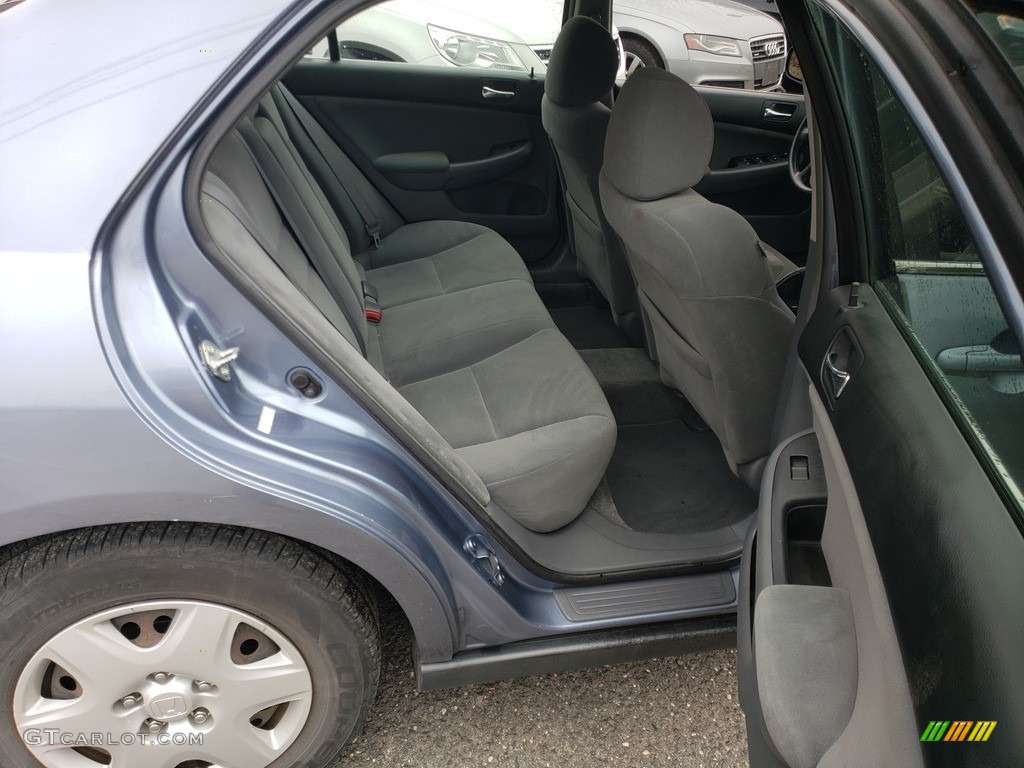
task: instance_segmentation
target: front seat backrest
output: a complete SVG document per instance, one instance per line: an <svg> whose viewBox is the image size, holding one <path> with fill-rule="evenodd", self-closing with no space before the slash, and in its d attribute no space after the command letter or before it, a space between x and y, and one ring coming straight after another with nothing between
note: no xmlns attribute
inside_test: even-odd
<svg viewBox="0 0 1024 768"><path fill-rule="evenodd" d="M751 225L732 209L709 202L692 189L706 174L713 149L714 129L711 113L701 96L683 80L663 70L647 68L632 74L620 93L609 125L600 188L604 212L622 241L638 285L640 303L649 320L663 381L683 392L720 439L733 470L751 484L758 483L764 459L771 451L770 435L795 318L778 296L768 260Z"/></svg>
<svg viewBox="0 0 1024 768"><path fill-rule="evenodd" d="M597 22L587 17L577 16L570 19L559 33L552 49L545 78L545 94L542 101L542 121L555 149L565 184L565 202L570 215L579 273L594 283L609 303L617 323L627 329L637 327L635 289L625 256L601 209L598 181L603 159L605 136L611 111L602 101L612 91L618 66L618 48L608 31Z"/></svg>

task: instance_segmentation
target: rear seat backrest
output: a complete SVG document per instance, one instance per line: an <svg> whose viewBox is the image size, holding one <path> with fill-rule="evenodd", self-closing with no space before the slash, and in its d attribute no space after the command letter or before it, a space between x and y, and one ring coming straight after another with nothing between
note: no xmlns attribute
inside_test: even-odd
<svg viewBox="0 0 1024 768"><path fill-rule="evenodd" d="M297 242L280 213L245 145L243 138L236 129L223 139L212 156L204 179L203 195L214 202L203 208L208 227L222 247L242 253L259 249L265 252L291 281L358 350L360 346L356 332Z"/></svg>
<svg viewBox="0 0 1024 768"><path fill-rule="evenodd" d="M280 125L298 151L349 233L353 254L360 254L371 247L371 241L364 229L362 219L345 188L353 189L373 208L381 227L381 235L386 237L405 223L391 205L365 177L350 158L337 146L336 137L332 136L321 126L328 116L313 105L316 115L299 102L297 108L315 117L313 129L325 140L320 141L331 167L327 167L324 158L312 142L286 103L284 84L276 83L260 103L265 107L267 100L273 104L281 121ZM343 179L345 186L339 182L339 176ZM293 101L299 101L290 93Z"/></svg>
<svg viewBox="0 0 1024 768"><path fill-rule="evenodd" d="M254 155L257 166L265 175L267 184L294 230L294 234L316 266L350 323L362 350L366 351L367 333L362 286L362 273L351 256L344 231L315 185L292 155L287 142L270 119L258 114L251 124L241 123L240 132Z"/></svg>

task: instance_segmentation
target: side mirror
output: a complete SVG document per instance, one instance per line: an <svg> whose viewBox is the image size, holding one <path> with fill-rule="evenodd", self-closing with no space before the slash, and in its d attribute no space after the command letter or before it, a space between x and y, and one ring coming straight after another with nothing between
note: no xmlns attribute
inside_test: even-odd
<svg viewBox="0 0 1024 768"><path fill-rule="evenodd" d="M787 76L797 82L803 83L802 70L795 50L790 50L787 61L786 70Z"/></svg>
<svg viewBox="0 0 1024 768"><path fill-rule="evenodd" d="M1024 18L1020 18L1012 15L999 15L997 19L998 26L1003 32L1018 38L1024 38Z"/></svg>

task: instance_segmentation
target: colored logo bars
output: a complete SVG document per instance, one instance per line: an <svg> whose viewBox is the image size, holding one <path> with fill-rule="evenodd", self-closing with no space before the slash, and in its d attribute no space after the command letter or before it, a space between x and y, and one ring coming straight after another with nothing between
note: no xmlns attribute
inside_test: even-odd
<svg viewBox="0 0 1024 768"><path fill-rule="evenodd" d="M941 741L950 742L983 742L988 740L998 721L930 721L921 737L921 742L937 742Z"/></svg>

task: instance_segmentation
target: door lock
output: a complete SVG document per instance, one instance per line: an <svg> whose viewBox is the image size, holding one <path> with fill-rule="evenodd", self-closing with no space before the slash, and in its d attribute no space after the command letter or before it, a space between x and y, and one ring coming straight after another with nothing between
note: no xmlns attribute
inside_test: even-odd
<svg viewBox="0 0 1024 768"><path fill-rule="evenodd" d="M490 579L496 586L501 587L506 579L497 556L481 535L475 534L466 539L463 548L470 556L474 562Z"/></svg>
<svg viewBox="0 0 1024 768"><path fill-rule="evenodd" d="M230 364L238 358L240 351L238 347L234 347L222 350L208 340L200 343L199 352L203 363L215 377L225 382L230 381L231 377Z"/></svg>

